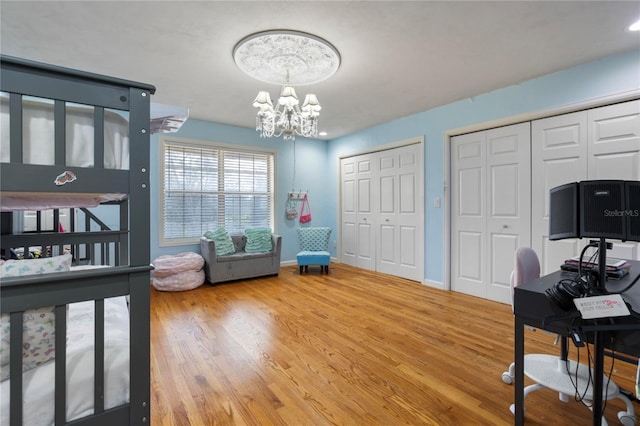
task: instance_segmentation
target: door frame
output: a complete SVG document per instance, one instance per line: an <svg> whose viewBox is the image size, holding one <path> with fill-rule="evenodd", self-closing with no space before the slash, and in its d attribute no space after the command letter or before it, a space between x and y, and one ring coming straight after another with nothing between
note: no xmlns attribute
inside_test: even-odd
<svg viewBox="0 0 640 426"><path fill-rule="evenodd" d="M426 186L426 173L424 173L424 167L426 163L424 157L424 149L425 139L424 135L420 135L411 138L384 144L369 148L343 153L338 156L338 169L337 190L338 198L337 209L338 227L336 246L337 261L342 263L342 237L341 233L342 225L342 184L341 161L346 158L362 155L385 151L412 145L418 145L418 154L422 160L423 175L422 184L422 198L418 194L419 199L415 201L422 204L421 220L423 225L422 235L420 235L420 243L424 248L426 231L425 218L424 194ZM422 265L423 263L421 282L424 283L426 272L424 268L424 262L426 258L426 248L423 254Z"/></svg>
<svg viewBox="0 0 640 426"><path fill-rule="evenodd" d="M564 106L545 109L473 124L448 130L443 133L443 159L444 163L443 172L443 198L444 202L443 217L444 224L443 229L444 271L444 280L442 284L442 289L451 291L451 221L451 192L449 186L451 179L451 139L459 135L501 127L550 117L609 105L632 100L640 99L640 90L632 90L585 100Z"/></svg>

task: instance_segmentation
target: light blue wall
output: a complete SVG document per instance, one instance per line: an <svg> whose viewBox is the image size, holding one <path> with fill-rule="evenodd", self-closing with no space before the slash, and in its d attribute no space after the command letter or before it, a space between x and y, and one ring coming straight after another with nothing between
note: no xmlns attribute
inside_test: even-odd
<svg viewBox="0 0 640 426"><path fill-rule="evenodd" d="M312 215L311 226L334 226L336 218L335 212L326 201L335 198L334 191L326 185L327 142L313 139L297 138L295 142L295 182L293 164L294 144L278 138L270 139L261 139L255 130L193 119L188 119L179 131L170 136L242 146L256 147L273 150L276 154L276 221L274 231L283 237L282 261L294 260L298 249L296 229L300 224L297 220L287 220L284 215L288 194L291 189L308 191ZM150 256L152 260L161 255L174 254L186 251L200 252L199 245L159 247L159 214L160 210L159 189L160 178L159 173L159 135L152 135L150 159L152 182L150 195L151 203L151 241ZM332 243L332 255L336 256Z"/></svg>
<svg viewBox="0 0 640 426"><path fill-rule="evenodd" d="M313 218L312 225L330 227L334 230L331 247L332 256L336 256L333 244L338 230L338 168L340 155L366 150L380 145L425 135L425 279L434 282L442 282L444 274L444 210L432 207L434 198L443 198L444 170L444 135L447 130L577 103L613 94L640 89L640 51L634 50L498 90L469 99L463 100L364 130L329 142L299 138L296 142L296 180L293 184L293 145L280 139L266 140L260 139L254 130L189 119L176 135L180 137L242 145L272 148L276 150L276 173L277 191L275 231L283 236L283 261L294 260L297 247L295 228L299 225L297 221L287 221L283 215L289 189L308 190ZM174 254L183 251L200 251L198 246L158 247L158 224L159 202L157 185L151 185L151 259L163 254ZM158 182L158 136L153 135L151 152L152 182Z"/></svg>
<svg viewBox="0 0 640 426"><path fill-rule="evenodd" d="M444 274L444 209L434 207L433 199L437 197L443 199L444 171L444 140L446 131L470 125L572 104L617 93L640 89L640 51L634 50L498 90L469 99L463 100L361 131L332 141L329 145L327 166L330 178L329 186L337 187L339 155L372 148L379 145L423 135L425 140L425 279L432 282L442 283Z"/></svg>

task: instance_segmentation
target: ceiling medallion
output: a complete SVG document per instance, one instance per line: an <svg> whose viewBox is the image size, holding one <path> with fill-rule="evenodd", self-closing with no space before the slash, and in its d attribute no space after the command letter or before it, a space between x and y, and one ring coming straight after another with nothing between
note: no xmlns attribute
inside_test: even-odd
<svg viewBox="0 0 640 426"><path fill-rule="evenodd" d="M235 45L233 52L234 60L239 68L248 75L260 81L273 84L283 85L281 94L274 108L269 92L261 90L252 104L259 109L256 120L256 129L262 137L282 136L286 140L294 140L296 134L307 137L316 137L318 133L317 121L321 107L315 94L307 94L301 108L293 85L307 85L324 81L336 72L340 64L340 55L335 47L322 38L302 32L287 30L271 30L247 36Z"/></svg>
<svg viewBox="0 0 640 426"><path fill-rule="evenodd" d="M337 70L340 64L340 55L336 48L325 40L314 35L302 32L289 30L271 30L250 35L239 41L234 48L233 57L238 67L244 72L255 79L267 83L281 85L286 81L288 75L290 84L301 86L321 82L332 76Z"/></svg>

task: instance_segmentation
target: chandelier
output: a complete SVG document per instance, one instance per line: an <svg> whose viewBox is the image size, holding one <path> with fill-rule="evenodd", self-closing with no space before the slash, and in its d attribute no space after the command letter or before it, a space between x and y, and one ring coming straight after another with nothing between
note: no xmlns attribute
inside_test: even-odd
<svg viewBox="0 0 640 426"><path fill-rule="evenodd" d="M318 137L318 122L321 106L316 95L312 93L307 93L301 106L294 86L308 85L324 81L336 72L340 63L340 55L334 46L319 37L302 32L287 30L271 30L250 35L238 42L233 51L234 59L239 68L250 76L260 81L283 86L275 106L268 91L260 90L252 105L258 109L256 120L256 129L262 138L281 137L285 140L294 140L296 135L307 137Z"/></svg>

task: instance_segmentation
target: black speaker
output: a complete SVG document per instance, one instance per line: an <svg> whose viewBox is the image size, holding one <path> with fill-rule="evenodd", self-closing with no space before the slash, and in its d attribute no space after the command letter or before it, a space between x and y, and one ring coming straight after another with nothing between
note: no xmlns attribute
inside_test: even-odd
<svg viewBox="0 0 640 426"><path fill-rule="evenodd" d="M549 207L549 240L556 240L570 238L580 238L579 216L578 212L579 208L579 187L577 181L550 189Z"/></svg>
<svg viewBox="0 0 640 426"><path fill-rule="evenodd" d="M625 197L625 182L621 180L599 180L595 181L583 181L579 183L580 193L580 237L603 238L626 240L627 221Z"/></svg>
<svg viewBox="0 0 640 426"><path fill-rule="evenodd" d="M626 208L625 212L626 216L627 236L627 240L632 241L640 241L640 181L627 181L625 184L625 194Z"/></svg>

